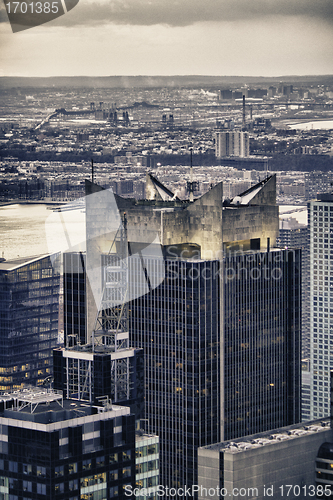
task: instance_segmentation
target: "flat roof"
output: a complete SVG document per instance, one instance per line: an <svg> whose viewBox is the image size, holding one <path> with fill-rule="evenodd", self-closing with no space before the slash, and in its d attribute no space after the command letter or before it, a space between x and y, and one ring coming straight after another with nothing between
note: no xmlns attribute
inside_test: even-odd
<svg viewBox="0 0 333 500"><path fill-rule="evenodd" d="M34 256L28 257L23 257L15 259L11 259L2 261L0 261L0 271L10 271L20 267L31 263L42 259L47 257L51 254L43 254L41 255Z"/></svg>
<svg viewBox="0 0 333 500"><path fill-rule="evenodd" d="M208 450L221 451L231 453L239 453L248 450L271 445L284 441L291 440L320 432L331 430L331 422L329 418L327 419L320 419L284 427L252 435L247 436L202 447L201 449Z"/></svg>
<svg viewBox="0 0 333 500"><path fill-rule="evenodd" d="M135 440L137 448L138 447L151 440L152 442L148 444L154 444L159 442L159 436L152 434L140 433L140 431L137 431L135 435Z"/></svg>
<svg viewBox="0 0 333 500"><path fill-rule="evenodd" d="M0 397L0 402L4 403L4 408L0 413L0 418L9 419L13 421L18 421L17 425L25 427L24 422L27 422L27 426L31 425L31 422L46 425L58 423L60 424L65 421L87 417L95 418L96 415L107 413L113 417L131 413L129 407L121 406L116 404L102 405L93 405L86 401L82 401L70 399L62 399L61 391L45 390L45 394L38 390L39 388L28 389L26 396L26 400L22 402L22 396L15 393L7 394ZM16 392L23 393L24 390ZM15 406L10 406L11 402ZM46 428L41 429L46 431Z"/></svg>

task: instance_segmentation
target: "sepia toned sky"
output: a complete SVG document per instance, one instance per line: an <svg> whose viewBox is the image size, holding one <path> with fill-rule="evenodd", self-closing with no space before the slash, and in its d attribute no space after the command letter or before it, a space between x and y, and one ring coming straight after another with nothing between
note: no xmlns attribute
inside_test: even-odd
<svg viewBox="0 0 333 500"><path fill-rule="evenodd" d="M274 76L316 74L333 74L333 0L80 0L78 5L62 17L40 26L13 34L4 7L3 0L0 1L0 76L62 76L81 75L96 76L119 75L232 75Z"/></svg>

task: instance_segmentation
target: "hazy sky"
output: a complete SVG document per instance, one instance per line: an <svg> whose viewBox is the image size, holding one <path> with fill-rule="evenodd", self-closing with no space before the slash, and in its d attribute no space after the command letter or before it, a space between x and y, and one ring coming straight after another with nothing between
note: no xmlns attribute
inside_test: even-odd
<svg viewBox="0 0 333 500"><path fill-rule="evenodd" d="M0 4L0 75L13 76L93 75L181 75L185 74L218 75L253 75L274 76L300 74L333 74L333 0L80 0L78 5L65 15L46 24L17 33L12 33L3 3Z"/></svg>

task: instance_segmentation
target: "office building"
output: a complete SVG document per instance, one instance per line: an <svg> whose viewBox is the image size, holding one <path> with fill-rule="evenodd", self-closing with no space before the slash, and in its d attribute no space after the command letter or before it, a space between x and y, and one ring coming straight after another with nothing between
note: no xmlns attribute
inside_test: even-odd
<svg viewBox="0 0 333 500"><path fill-rule="evenodd" d="M332 499L333 497L333 446L332 437L330 442L323 443L318 451L318 454L316 458L316 488L320 487L321 491L320 490L321 495L317 495L317 498L322 498L324 497Z"/></svg>
<svg viewBox="0 0 333 500"><path fill-rule="evenodd" d="M172 486L197 484L197 450L199 446L300 422L300 303L301 267L299 250L274 250L278 229L275 176L269 177L223 205L222 184L218 184L207 193L193 202L177 199L150 176L149 200L125 200L87 182L87 216L93 223L87 233L87 240L95 249L95 262L89 264L91 269L100 266L101 254L109 252L111 239L105 225L105 213L110 220L115 200L120 214L126 213L128 246L132 251L128 259L130 301L128 307L129 329L132 345L145 351L145 408L150 430L160 437L160 463L161 484ZM88 334L92 331L99 303L93 290L101 288L102 279L100 271L98 281L87 289ZM89 195L99 193L103 195L100 203L92 202ZM152 249L162 248L163 255L158 256Z"/></svg>
<svg viewBox="0 0 333 500"><path fill-rule="evenodd" d="M311 378L310 363L310 359L302 359L302 374L301 372L302 380L302 400L301 404L302 406L301 413L301 417L302 422L310 421L311 417L311 411L310 413L311 405Z"/></svg>
<svg viewBox="0 0 333 500"><path fill-rule="evenodd" d="M80 253L64 253L64 317L66 346L54 350L54 387L65 394L66 398L95 403L102 397L108 397L114 403L130 406L137 419L143 416L144 364L142 349L131 349L129 339L127 305L123 299L127 286L127 276L126 255L121 255L122 250L126 252L124 227L114 241L118 252L106 255L97 254L97 275L102 275L100 298L98 309L91 335L86 336L86 290L87 286L86 263L94 260L95 256L90 253L90 242L87 242L87 255ZM92 286L92 281L88 281L88 286ZM95 277L90 273L90 278Z"/></svg>
<svg viewBox="0 0 333 500"><path fill-rule="evenodd" d="M226 131L216 132L215 139L216 142L215 147L215 153L217 158L228 157L245 157L249 156L249 139L248 132L237 130L230 130Z"/></svg>
<svg viewBox="0 0 333 500"><path fill-rule="evenodd" d="M208 498L218 498L222 496L232 496L232 491L238 496L246 497L250 500L258 499L263 500L269 497L311 498L333 498L333 440L332 419L333 401L331 397L331 412L330 419L313 420L301 425L293 425L272 430L268 432L251 435L245 437L200 448L198 452L198 498L202 500ZM331 384L331 394L333 389L333 370L330 374Z"/></svg>
<svg viewBox="0 0 333 500"><path fill-rule="evenodd" d="M30 384L35 385L40 384L53 373L53 348L58 346L59 289L60 277L55 260L52 262L50 256L42 256L4 261L0 263L0 336L1 342L0 365L0 392L6 392L20 389Z"/></svg>
<svg viewBox="0 0 333 500"><path fill-rule="evenodd" d="M147 498L157 498L157 488L159 484L159 437L139 431L136 433L135 442L135 450L136 482L136 488L141 489L141 494L136 496L138 499Z"/></svg>
<svg viewBox="0 0 333 500"><path fill-rule="evenodd" d="M58 348L53 351L54 375L54 388L62 391L67 399L85 401L96 404L103 397L109 397L113 403L131 407L131 411L139 418L143 416L144 382L144 362L142 350L129 348L115 349L111 346L86 344L69 348Z"/></svg>
<svg viewBox="0 0 333 500"><path fill-rule="evenodd" d="M0 424L1 428L0 443L0 495L11 500L30 499L64 500L125 498L125 488L133 488L135 484L135 428L134 415L130 414L129 408L107 404L96 406L69 400L63 400L61 392L50 390L41 391L36 388L16 392L0 398Z"/></svg>
<svg viewBox="0 0 333 500"><path fill-rule="evenodd" d="M310 354L310 235L308 226L300 223L293 217L288 218L290 219L280 219L279 234L277 240L277 247L282 248L287 248L292 249L296 248L301 249L302 261L302 358L305 359L309 358Z"/></svg>
<svg viewBox="0 0 333 500"><path fill-rule="evenodd" d="M147 361L146 384L146 414L153 432L159 435L161 442L162 483L175 487L184 484L196 484L197 448L205 443L217 442L222 434L229 439L273 428L288 422L300 421L300 375L299 371L300 343L299 314L297 310L300 301L298 268L299 264L299 253L290 254L286 251L272 251L238 256L229 256L225 258L224 318L220 321L219 262L200 259L167 259L165 280L162 285L131 303L132 340L144 350ZM152 267L157 264L152 260L146 265ZM265 268L265 275L258 276ZM224 341L220 343L222 333Z"/></svg>
<svg viewBox="0 0 333 500"><path fill-rule="evenodd" d="M198 450L198 500L212 499L222 498L221 491L224 497L232 496L232 490L239 496L251 500L263 500L287 497L295 499L318 498L333 498L326 489L327 494L320 496L316 493L325 492L325 485L332 489L332 482L325 480L326 475L332 477L330 473L333 455L332 432L329 419L312 421L304 425L295 425L274 429L268 432L256 434L233 440L206 446Z"/></svg>
<svg viewBox="0 0 333 500"><path fill-rule="evenodd" d="M82 252L65 252L63 255L63 277L64 299L64 345L68 347L86 343L86 280L85 265L86 255Z"/></svg>
<svg viewBox="0 0 333 500"><path fill-rule="evenodd" d="M311 419L310 406L310 314L310 235L308 227L299 223L293 216L288 219L280 219L279 235L277 241L278 248L285 248L292 249L297 248L301 249L302 269L302 361L302 421L304 422Z"/></svg>
<svg viewBox="0 0 333 500"><path fill-rule="evenodd" d="M329 373L332 368L333 342L331 331L333 327L333 261L332 257L333 243L333 194L322 194L317 196L317 200L308 203L308 215L310 231L310 357L311 383L311 418L321 418L329 415L330 400L329 396Z"/></svg>

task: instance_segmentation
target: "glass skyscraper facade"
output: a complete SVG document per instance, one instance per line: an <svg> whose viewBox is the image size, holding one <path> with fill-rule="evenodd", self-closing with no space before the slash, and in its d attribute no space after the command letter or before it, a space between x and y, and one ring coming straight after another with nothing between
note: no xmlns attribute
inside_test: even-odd
<svg viewBox="0 0 333 500"><path fill-rule="evenodd" d="M166 274L162 285L130 303L130 331L133 344L144 349L146 360L146 413L151 431L160 436L161 483L174 487L197 483L197 448L224 439L230 439L298 422L300 418L300 302L301 268L299 251L278 250L269 252L228 253L223 262L198 259L165 259ZM147 273L158 272L159 261L146 259Z"/></svg>
<svg viewBox="0 0 333 500"><path fill-rule="evenodd" d="M309 369L310 365L310 234L308 226L304 226L300 224L293 218L290 220L280 220L279 236L277 240L277 246L281 248L286 248L290 249L297 248L301 248L302 262L302 421L306 421L310 420L310 373Z"/></svg>
<svg viewBox="0 0 333 500"><path fill-rule="evenodd" d="M86 257L85 253L79 252L65 252L63 255L63 273L64 295L64 335L65 339L64 343L66 347L73 346L77 344L85 344L86 340L86 284L85 265Z"/></svg>
<svg viewBox="0 0 333 500"><path fill-rule="evenodd" d="M310 407L311 419L329 416L330 402L330 371L333 367L333 339L331 334L333 326L333 209L333 194L318 195L318 200L308 203L308 215L310 231L310 350L311 389L310 394Z"/></svg>
<svg viewBox="0 0 333 500"><path fill-rule="evenodd" d="M0 391L10 391L20 389L29 384L34 385L41 384L44 379L52 375L53 357L53 348L58 346L59 292L60 276L55 262L51 262L50 256L29 258L0 262L0 340L1 344L0 355Z"/></svg>
<svg viewBox="0 0 333 500"><path fill-rule="evenodd" d="M231 439L264 431L300 421L300 394L301 302L301 254L299 250L274 250L269 252L253 252L227 257L225 261L224 302L224 439Z"/></svg>
<svg viewBox="0 0 333 500"><path fill-rule="evenodd" d="M198 447L218 440L220 435L219 370L219 290L218 261L166 261L166 278L160 286L130 304L130 331L133 344L144 349L146 364L146 416L149 420L149 429L160 436L161 476L161 484L172 486L195 483ZM158 272L159 262L153 259L146 264ZM210 275L210 279L205 279L205 274ZM136 265L140 265L139 258Z"/></svg>

